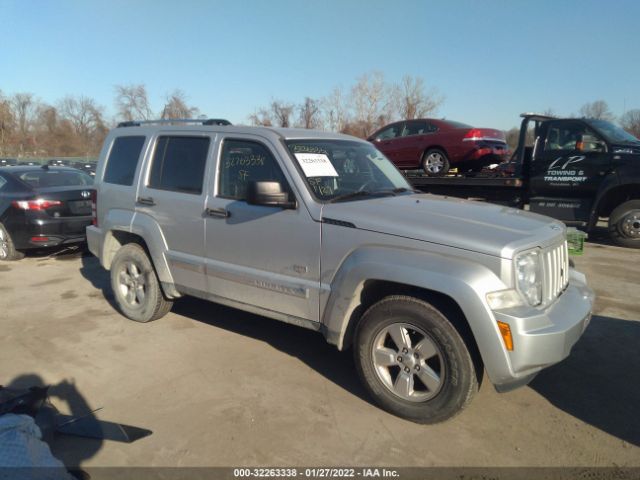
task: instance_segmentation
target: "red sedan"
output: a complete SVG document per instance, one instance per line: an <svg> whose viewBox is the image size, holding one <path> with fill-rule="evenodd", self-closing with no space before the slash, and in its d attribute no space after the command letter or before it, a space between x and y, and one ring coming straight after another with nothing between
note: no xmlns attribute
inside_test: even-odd
<svg viewBox="0 0 640 480"><path fill-rule="evenodd" d="M423 169L428 176L438 176L446 174L451 167L479 171L482 167L492 163L498 163L506 159L508 149L504 132L500 130L472 127L463 123L446 120L426 119L416 119L392 123L380 129L367 138L398 167L402 169Z"/></svg>

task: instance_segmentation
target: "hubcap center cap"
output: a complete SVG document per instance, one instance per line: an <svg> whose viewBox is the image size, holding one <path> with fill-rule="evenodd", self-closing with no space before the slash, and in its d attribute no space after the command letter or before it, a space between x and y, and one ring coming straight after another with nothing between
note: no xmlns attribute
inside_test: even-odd
<svg viewBox="0 0 640 480"><path fill-rule="evenodd" d="M415 366L419 363L417 359L415 357L414 353L411 349L407 354L400 354L403 360L399 363L403 366L405 366L412 370L413 370Z"/></svg>

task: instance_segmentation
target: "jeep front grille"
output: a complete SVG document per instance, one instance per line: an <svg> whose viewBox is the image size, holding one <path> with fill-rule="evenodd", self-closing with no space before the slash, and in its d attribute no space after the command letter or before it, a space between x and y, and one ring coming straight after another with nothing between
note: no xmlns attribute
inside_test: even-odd
<svg viewBox="0 0 640 480"><path fill-rule="evenodd" d="M569 261L567 243L566 241L561 244L544 251L542 259L543 263L544 278L543 297L543 303L548 304L554 300L564 291L568 284L569 278Z"/></svg>

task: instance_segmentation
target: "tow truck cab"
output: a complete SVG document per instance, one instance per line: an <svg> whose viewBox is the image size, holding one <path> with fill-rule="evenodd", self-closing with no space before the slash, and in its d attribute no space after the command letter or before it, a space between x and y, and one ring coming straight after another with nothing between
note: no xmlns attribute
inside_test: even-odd
<svg viewBox="0 0 640 480"><path fill-rule="evenodd" d="M610 218L610 229L620 229L619 233L629 241L640 240L640 225L635 225L640 217L640 210L634 205L640 198L640 141L620 128L607 121L591 119L562 119L539 115L523 114L519 144L525 147L516 149L516 165L520 165L528 192L530 210L557 218L568 224L591 229L595 226L600 218ZM630 203L621 216L612 217L612 213L625 203Z"/></svg>
<svg viewBox="0 0 640 480"><path fill-rule="evenodd" d="M640 140L608 121L593 119L563 118L527 113L523 113L518 145L511 160L478 175L464 174L438 178L407 175L415 187L433 193L485 200L522 208L528 204L531 211L556 218L570 225L589 231L597 225L598 221L608 219L609 236L616 243L624 247L640 248Z"/></svg>

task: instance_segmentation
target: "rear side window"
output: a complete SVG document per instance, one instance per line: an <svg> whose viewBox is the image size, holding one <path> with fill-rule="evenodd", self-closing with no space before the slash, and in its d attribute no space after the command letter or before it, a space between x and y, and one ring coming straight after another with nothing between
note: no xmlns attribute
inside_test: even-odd
<svg viewBox="0 0 640 480"><path fill-rule="evenodd" d="M135 172L143 145L145 141L145 136L127 136L116 138L111 149L108 159L104 176L103 181L107 183L129 186L133 184Z"/></svg>
<svg viewBox="0 0 640 480"><path fill-rule="evenodd" d="M79 171L67 170L33 170L16 174L19 179L34 188L45 188L71 186L88 186L93 184L93 178Z"/></svg>
<svg viewBox="0 0 640 480"><path fill-rule="evenodd" d="M202 190L207 157L210 141L209 137L161 136L157 142L152 164L148 186L152 188L194 194L201 194Z"/></svg>
<svg viewBox="0 0 640 480"><path fill-rule="evenodd" d="M0 174L0 190L1 192L7 183L6 179L2 176Z"/></svg>

